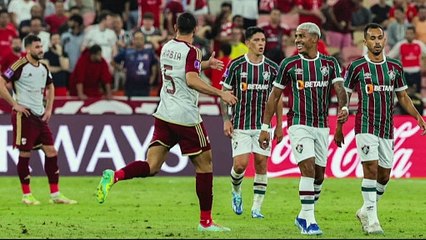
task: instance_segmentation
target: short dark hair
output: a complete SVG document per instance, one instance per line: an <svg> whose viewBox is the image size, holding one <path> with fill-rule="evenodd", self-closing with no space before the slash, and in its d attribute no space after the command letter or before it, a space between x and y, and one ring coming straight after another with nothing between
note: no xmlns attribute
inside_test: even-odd
<svg viewBox="0 0 426 240"><path fill-rule="evenodd" d="M107 17L112 15L112 13L108 10L102 10L99 15L98 20L100 22L106 19Z"/></svg>
<svg viewBox="0 0 426 240"><path fill-rule="evenodd" d="M415 26L411 25L408 25L406 28L406 30L412 30L415 34L416 31Z"/></svg>
<svg viewBox="0 0 426 240"><path fill-rule="evenodd" d="M80 26L83 25L83 19L81 15L75 14L73 15L68 19L75 22Z"/></svg>
<svg viewBox="0 0 426 240"><path fill-rule="evenodd" d="M232 11L232 3L228 2L223 2L220 7L222 8L225 7L229 7Z"/></svg>
<svg viewBox="0 0 426 240"><path fill-rule="evenodd" d="M154 20L154 14L151 12L145 12L142 17L142 19L149 19Z"/></svg>
<svg viewBox="0 0 426 240"><path fill-rule="evenodd" d="M197 21L193 14L189 13L190 12L186 12L179 15L179 17L177 19L177 28L180 33L184 35L186 35L194 32L195 28L197 24Z"/></svg>
<svg viewBox="0 0 426 240"><path fill-rule="evenodd" d="M89 53L92 55L96 54L102 51L102 48L97 44L95 44L90 47L89 48Z"/></svg>
<svg viewBox="0 0 426 240"><path fill-rule="evenodd" d="M220 46L220 50L222 51L225 56L229 56L231 54L232 48L230 44L228 43L222 43Z"/></svg>
<svg viewBox="0 0 426 240"><path fill-rule="evenodd" d="M244 18L240 15L237 14L232 17L232 22L236 21L235 20L235 19L240 18Z"/></svg>
<svg viewBox="0 0 426 240"><path fill-rule="evenodd" d="M366 25L364 29L364 39L367 39L367 33L369 29L381 29L384 33L384 31L383 27L379 24L375 23L370 23Z"/></svg>
<svg viewBox="0 0 426 240"><path fill-rule="evenodd" d="M1 9L0 10L0 15L6 13L4 14L9 14L7 9L5 8Z"/></svg>
<svg viewBox="0 0 426 240"><path fill-rule="evenodd" d="M43 25L43 18L37 16L33 16L32 18L31 16L30 22L34 21L35 20L39 20Z"/></svg>
<svg viewBox="0 0 426 240"><path fill-rule="evenodd" d="M31 34L27 35L24 39L24 46L25 48L30 45L32 45L33 42L41 42L41 40L38 36Z"/></svg>
<svg viewBox="0 0 426 240"><path fill-rule="evenodd" d="M132 37L134 37L136 34L141 33L145 38L145 35L141 30L137 30L132 33Z"/></svg>
<svg viewBox="0 0 426 240"><path fill-rule="evenodd" d="M259 27L254 26L250 26L252 27L247 28L245 32L245 39L248 40L255 34L258 33L263 33L265 36L265 33L263 29Z"/></svg>

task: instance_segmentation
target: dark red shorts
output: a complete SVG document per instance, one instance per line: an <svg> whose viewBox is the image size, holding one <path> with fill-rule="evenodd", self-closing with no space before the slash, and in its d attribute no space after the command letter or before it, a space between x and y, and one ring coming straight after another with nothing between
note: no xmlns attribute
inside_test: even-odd
<svg viewBox="0 0 426 240"><path fill-rule="evenodd" d="M184 126L171 123L155 118L154 129L153 137L151 141L150 146L154 144L160 144L170 149L171 148L178 143L180 145L181 151L183 155L197 155L203 152L211 149L210 142L208 138L207 133L202 123L198 124L194 126Z"/></svg>
<svg viewBox="0 0 426 240"><path fill-rule="evenodd" d="M13 145L17 148L22 151L29 151L40 148L43 145L49 146L54 144L52 134L49 128L47 123L42 121L41 117L38 117L32 114L28 117L18 112L12 111L11 115L13 128Z"/></svg>

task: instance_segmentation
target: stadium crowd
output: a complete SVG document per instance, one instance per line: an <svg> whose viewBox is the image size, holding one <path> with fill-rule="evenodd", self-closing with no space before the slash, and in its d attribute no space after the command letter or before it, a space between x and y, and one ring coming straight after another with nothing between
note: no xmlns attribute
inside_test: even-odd
<svg viewBox="0 0 426 240"><path fill-rule="evenodd" d="M198 23L194 45L201 49L204 61L213 54L225 64L248 51L243 38L245 30L250 26L260 26L265 30L267 41L265 55L279 64L284 58L297 53L294 43L294 30L297 25L304 22L312 22L321 27L322 37L318 47L320 52L337 57L344 70L348 63L366 52L363 46L363 29L366 24L372 22L379 23L386 29L387 39L386 53L401 60L405 71L410 95L417 107L423 111L423 99L426 95L426 70L423 59L426 52L426 0L373 0L369 1L357 0L122 0L2 0L0 4L0 67L3 72L15 61L25 54L22 39L30 33L41 38L45 55L45 60L54 77L56 96L75 96L81 99L96 97L112 98L116 96L158 96L161 83L161 77L158 61L162 46L170 39L174 37L174 26L178 14L187 11L193 13L197 17ZM221 88L220 83L224 70L207 70L202 73L203 79L216 87Z"/></svg>

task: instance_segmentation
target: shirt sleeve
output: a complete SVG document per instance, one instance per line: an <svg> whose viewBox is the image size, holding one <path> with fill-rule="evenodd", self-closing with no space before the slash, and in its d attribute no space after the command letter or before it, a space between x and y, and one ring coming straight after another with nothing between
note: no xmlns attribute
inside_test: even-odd
<svg viewBox="0 0 426 240"><path fill-rule="evenodd" d="M354 69L354 65L352 64L350 64L347 69L345 75L344 80L345 78L344 86L347 92L352 93L353 89L354 89L357 82L357 76L355 73Z"/></svg>
<svg viewBox="0 0 426 240"><path fill-rule="evenodd" d="M406 83L405 76L404 72L403 71L402 65L399 63L398 62L396 69L395 68L396 73L394 85L395 92L406 90L408 88Z"/></svg>
<svg viewBox="0 0 426 240"><path fill-rule="evenodd" d="M235 82L235 67L232 61L228 64L228 65L222 77L222 79L220 83L223 87L229 90L235 89L234 88L236 83Z"/></svg>
<svg viewBox="0 0 426 240"><path fill-rule="evenodd" d="M188 53L186 61L185 71L186 73L191 72L193 72L200 73L201 69L201 55L199 52L199 50L194 47L191 47Z"/></svg>
<svg viewBox="0 0 426 240"><path fill-rule="evenodd" d="M289 78L287 67L287 63L289 63L285 60L281 62L275 82L272 84L276 87L282 89L286 88L285 87L289 82L290 76Z"/></svg>
<svg viewBox="0 0 426 240"><path fill-rule="evenodd" d="M20 77L22 70L22 65L13 68L13 64L14 66L16 62L12 64L11 63L10 67L9 67L2 73L2 77L8 82L14 81L18 81L18 80Z"/></svg>
<svg viewBox="0 0 426 240"><path fill-rule="evenodd" d="M331 73L332 84L336 83L337 82L343 82L344 80L341 75L342 70L341 69L340 65L336 59L337 58L332 57L332 61L334 66L333 67L333 71Z"/></svg>

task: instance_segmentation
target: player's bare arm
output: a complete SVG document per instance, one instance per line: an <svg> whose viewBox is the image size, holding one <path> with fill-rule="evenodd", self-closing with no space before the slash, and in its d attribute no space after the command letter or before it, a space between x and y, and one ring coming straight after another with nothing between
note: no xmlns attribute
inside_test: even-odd
<svg viewBox="0 0 426 240"><path fill-rule="evenodd" d="M20 112L24 114L24 115L28 117L30 114L29 110L23 106L18 104L13 98L10 94L7 88L7 84L6 80L2 77L0 75L0 96L8 102L13 108L16 112Z"/></svg>
<svg viewBox="0 0 426 240"><path fill-rule="evenodd" d="M405 90L401 91L396 92L397 97L400 104L409 114L417 120L418 124L422 131L422 135L426 135L426 124L423 118L414 106L411 99Z"/></svg>
<svg viewBox="0 0 426 240"><path fill-rule="evenodd" d="M280 99L282 94L282 89L276 88L278 87L273 87L271 94L270 94L266 105L264 114L263 115L263 122L261 132L259 136L259 142L260 146L262 149L266 149L269 145L270 138L268 132L269 124Z"/></svg>
<svg viewBox="0 0 426 240"><path fill-rule="evenodd" d="M224 63L220 60L215 58L215 52L213 51L208 61L203 61L201 62L201 66L202 70L210 68L213 69L222 70L224 67Z"/></svg>
<svg viewBox="0 0 426 240"><path fill-rule="evenodd" d="M220 101L221 113L224 125L224 134L228 137L232 137L233 131L233 126L230 117L228 109L229 109L229 105L227 104L221 99ZM222 91L227 91L227 89L223 88L222 87Z"/></svg>
<svg viewBox="0 0 426 240"><path fill-rule="evenodd" d="M49 121L52 114L53 105L54 99L54 84L52 83L48 85L46 89L46 104L45 113L43 114L42 121L48 122Z"/></svg>
<svg viewBox="0 0 426 240"><path fill-rule="evenodd" d="M339 121L339 116L337 122L336 129L334 137L334 141L337 146L340 147L344 144L344 137L342 128L344 123L345 122L346 122L348 117L349 111L350 110L346 107L347 109L348 110L344 112L347 112L346 120L342 121L344 122ZM342 106L347 106L351 95L351 93L347 92L346 91L344 88L342 83L340 84L343 89L346 101L345 105ZM339 110L340 112L342 108L340 104L340 100L337 101L339 101L338 105L340 110ZM336 86L337 82L334 86L335 86L336 93L337 93L339 97L339 94L336 88Z"/></svg>
<svg viewBox="0 0 426 240"><path fill-rule="evenodd" d="M334 88L335 89L338 101L338 121L342 123L346 122L348 117L349 112L347 106L348 101L347 96L347 94L344 88L342 80L333 84Z"/></svg>
<svg viewBox="0 0 426 240"><path fill-rule="evenodd" d="M198 92L214 96L218 96L219 97L226 103L230 105L234 105L237 101L237 98L231 93L227 91L222 91L206 83L199 77L198 73L194 72L190 72L186 73L186 81L188 86L193 89L197 90Z"/></svg>
<svg viewBox="0 0 426 240"><path fill-rule="evenodd" d="M277 141L277 143L280 143L282 141L283 137L282 121L283 109L283 102L282 95L281 95L276 107L275 111L277 124L276 123L276 127L274 131L274 139L278 140Z"/></svg>

